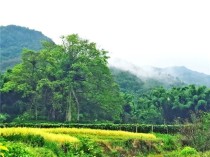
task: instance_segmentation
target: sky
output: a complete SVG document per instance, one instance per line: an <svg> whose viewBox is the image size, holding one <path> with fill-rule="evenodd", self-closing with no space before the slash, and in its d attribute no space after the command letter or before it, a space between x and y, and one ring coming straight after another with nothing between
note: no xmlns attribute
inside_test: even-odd
<svg viewBox="0 0 210 157"><path fill-rule="evenodd" d="M154 66L158 67L179 66L185 66L191 69L208 74L210 74L210 0L17 0L0 0L0 25L6 26L12 24L23 26L40 31L44 34L52 39L59 44L61 43L60 36L77 33L80 37L91 41L97 43L98 47L109 51L110 62L114 62L117 60L122 60L140 66Z"/></svg>

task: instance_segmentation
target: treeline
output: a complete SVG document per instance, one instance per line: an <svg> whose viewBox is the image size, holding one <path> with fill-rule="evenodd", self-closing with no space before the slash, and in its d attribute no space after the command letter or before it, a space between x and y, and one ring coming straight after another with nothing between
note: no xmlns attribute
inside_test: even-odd
<svg viewBox="0 0 210 157"><path fill-rule="evenodd" d="M46 121L92 123L106 122L121 123L169 124L179 121L190 120L192 112L196 114L201 111L210 112L210 89L204 86L197 86L193 85L185 86L179 86L167 89L159 86L162 85L152 80L146 83L137 78L137 77L126 72L120 72L112 69L112 74L107 65L107 51L97 48L96 44L80 38L76 35L71 35L63 38L63 44L59 45L49 42L43 43L43 49L39 51L24 50L22 54L22 62L16 65L13 69L7 70L4 74L0 74L0 121L12 121L17 122L34 121Z"/></svg>

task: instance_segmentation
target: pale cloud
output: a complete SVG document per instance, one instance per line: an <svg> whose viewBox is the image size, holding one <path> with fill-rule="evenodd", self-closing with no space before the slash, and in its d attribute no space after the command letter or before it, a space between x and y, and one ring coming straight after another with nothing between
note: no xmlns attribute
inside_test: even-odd
<svg viewBox="0 0 210 157"><path fill-rule="evenodd" d="M174 1L168 0L148 0L146 1L132 0L48 0L0 0L0 25L14 24L24 26L41 31L46 35L52 38L55 42L60 43L59 37L62 35L77 33L82 37L95 42L101 47L109 51L112 58L120 58L138 65L150 65L162 67L177 65L183 65L196 70L210 74L210 16L210 1L206 0L178 0Z"/></svg>

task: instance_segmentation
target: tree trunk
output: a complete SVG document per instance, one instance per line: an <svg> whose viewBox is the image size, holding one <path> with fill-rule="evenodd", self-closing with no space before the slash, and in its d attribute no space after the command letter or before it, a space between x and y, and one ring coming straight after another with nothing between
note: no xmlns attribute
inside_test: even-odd
<svg viewBox="0 0 210 157"><path fill-rule="evenodd" d="M35 120L39 119L38 118L38 114L37 105L35 103Z"/></svg>
<svg viewBox="0 0 210 157"><path fill-rule="evenodd" d="M72 88L72 92L76 102L77 106L77 122L79 122L80 118L80 105L77 97L76 96L76 95L73 89Z"/></svg>
<svg viewBox="0 0 210 157"><path fill-rule="evenodd" d="M39 119L38 118L38 109L36 101L35 103L36 100L34 95L32 99L32 105L34 106L34 110L35 114L34 112L35 116L35 120Z"/></svg>
<svg viewBox="0 0 210 157"><path fill-rule="evenodd" d="M71 105L72 99L71 101L72 97L71 99L72 95L71 97L71 90L69 93L69 99L67 105L68 103L66 113L66 121L70 122L72 119L71 109Z"/></svg>

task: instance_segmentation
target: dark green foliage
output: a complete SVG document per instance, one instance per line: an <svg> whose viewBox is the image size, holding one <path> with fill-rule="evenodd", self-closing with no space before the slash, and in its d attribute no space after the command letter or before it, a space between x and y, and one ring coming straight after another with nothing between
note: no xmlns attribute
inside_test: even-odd
<svg viewBox="0 0 210 157"><path fill-rule="evenodd" d="M0 71L3 71L10 67L10 68L17 64L18 63L20 63L21 53L23 48L26 48L34 50L39 50L43 47L42 46L41 42L44 41L52 41L52 40L45 36L40 32L23 27L12 25L8 25L10 26L0 26L0 32L1 36L0 45L1 50L0 59L1 57L0 66Z"/></svg>
<svg viewBox="0 0 210 157"><path fill-rule="evenodd" d="M7 114L0 114L0 123L1 123L7 120L5 119L8 119L9 115Z"/></svg>

